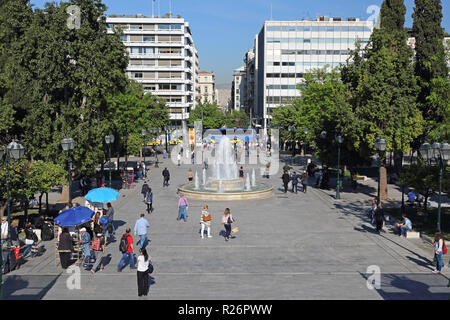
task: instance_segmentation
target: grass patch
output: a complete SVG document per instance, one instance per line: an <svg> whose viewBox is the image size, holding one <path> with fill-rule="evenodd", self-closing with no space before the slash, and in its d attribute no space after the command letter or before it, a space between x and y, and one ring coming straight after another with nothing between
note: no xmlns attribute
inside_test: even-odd
<svg viewBox="0 0 450 320"><path fill-rule="evenodd" d="M437 208L428 208L428 213L425 213L423 208L417 208L406 206L405 210L408 218L412 221L414 231L421 232L433 239L437 228L438 210ZM446 239L450 239L450 208L441 208L441 228L444 235ZM398 220L402 220L400 208L385 208L386 215L387 214Z"/></svg>

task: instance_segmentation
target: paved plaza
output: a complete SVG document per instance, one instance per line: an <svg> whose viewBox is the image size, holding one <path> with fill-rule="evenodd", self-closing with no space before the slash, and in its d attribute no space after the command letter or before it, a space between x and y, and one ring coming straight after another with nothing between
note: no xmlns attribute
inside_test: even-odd
<svg viewBox="0 0 450 320"><path fill-rule="evenodd" d="M149 251L153 259L155 271L147 300L219 299L260 299L265 300L308 299L450 299L450 292L447 265L443 270L443 275L433 275L433 248L421 240L403 239L393 234L389 228L380 235L375 233L364 213L368 206L369 195L360 195L358 200L344 196L342 201L336 201L326 192L309 186L308 194L284 194L281 190L281 172L269 179L258 177L258 181L274 186L274 195L271 199L245 202L208 202L212 217L212 239L201 239L199 222L203 201L191 201L187 222L177 220L177 187L186 182L186 174L190 166L201 175L201 168L187 165L178 167L166 160L157 168L151 167L148 180L154 194L154 213L146 216L151 225ZM107 246L108 262L104 270L94 275L85 270L81 271L81 289L68 290L67 286L68 274L55 264L54 242L44 242L45 251L43 255L28 261L18 270L4 276L4 299L138 299L137 290L136 271L126 267L120 274L116 270L121 256L118 239L127 226L133 228L136 221L146 208L140 193L142 181L132 189L120 191L122 196L114 202L116 226L120 225L116 233L117 241ZM240 231L235 238L226 243L222 234L221 218L226 207L231 209ZM381 273L381 287L376 291L367 288L368 266L379 266ZM163 189L162 170L167 166L171 174L171 185Z"/></svg>

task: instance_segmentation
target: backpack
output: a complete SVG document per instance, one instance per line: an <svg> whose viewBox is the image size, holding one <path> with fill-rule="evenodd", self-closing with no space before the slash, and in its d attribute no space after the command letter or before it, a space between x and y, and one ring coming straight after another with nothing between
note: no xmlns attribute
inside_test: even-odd
<svg viewBox="0 0 450 320"><path fill-rule="evenodd" d="M91 250L97 251L101 251L100 250L101 243L100 238L96 237L92 242L91 246Z"/></svg>
<svg viewBox="0 0 450 320"><path fill-rule="evenodd" d="M32 238L35 243L38 243L39 241L38 237L37 237L36 233L33 232L32 234Z"/></svg>
<svg viewBox="0 0 450 320"><path fill-rule="evenodd" d="M128 249L128 236L129 235L125 234L123 235L122 235L119 246L119 250L123 253L125 253Z"/></svg>
<svg viewBox="0 0 450 320"><path fill-rule="evenodd" d="M447 254L447 249L445 241L443 241L443 245L442 252L444 255Z"/></svg>

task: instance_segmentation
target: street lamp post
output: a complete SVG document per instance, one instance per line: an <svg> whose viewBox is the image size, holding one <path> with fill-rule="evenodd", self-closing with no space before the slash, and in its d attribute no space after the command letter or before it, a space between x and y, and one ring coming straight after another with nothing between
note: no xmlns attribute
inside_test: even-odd
<svg viewBox="0 0 450 320"><path fill-rule="evenodd" d="M125 145L125 177L126 183L125 181L126 188L127 190L129 186L128 181L128 154L127 150L128 146L128 140L129 136L128 133L125 133L124 137Z"/></svg>
<svg viewBox="0 0 450 320"><path fill-rule="evenodd" d="M336 199L339 200L340 200L340 190L341 186L340 173L341 169L340 168L340 162L341 150L341 146L344 141L343 137L340 135L339 134L336 138L336 141L338 145L338 169L337 180L336 195Z"/></svg>
<svg viewBox="0 0 450 320"><path fill-rule="evenodd" d="M434 143L433 145L426 143L420 147L420 151L422 158L426 161L435 162L439 162L440 169L439 174L439 191L438 212L437 231L440 232L441 230L441 213L442 191L442 182L443 172L444 168L448 161L450 157L450 145L447 143L442 144L438 143Z"/></svg>
<svg viewBox="0 0 450 320"><path fill-rule="evenodd" d="M145 156L146 146L147 148L146 139L147 132L144 128L142 131L143 141L144 141L143 154L143 159L145 165L146 160ZM145 172L144 175L145 177Z"/></svg>
<svg viewBox="0 0 450 320"><path fill-rule="evenodd" d="M375 141L375 146L377 150L379 153L379 166L378 185L378 189L377 206L379 206L381 201L380 197L381 193L381 174L382 158L382 154L386 149L387 144L385 140L381 138L377 138Z"/></svg>
<svg viewBox="0 0 450 320"><path fill-rule="evenodd" d="M114 135L110 134L110 135L105 136L105 142L107 143L109 151L109 186L111 189L112 185L111 168L111 144L114 143L115 139Z"/></svg>
<svg viewBox="0 0 450 320"><path fill-rule="evenodd" d="M67 159L68 165L68 176L69 192L68 190L69 196L69 207L72 207L72 200L71 183L72 185L71 176L71 161L70 154L73 149L74 151L74 146L75 144L73 139L71 138L66 138L61 141L61 145L63 150L68 152L68 161Z"/></svg>
<svg viewBox="0 0 450 320"><path fill-rule="evenodd" d="M24 155L25 149L23 146L15 141L12 141L6 148L6 150L0 147L0 159L4 157L4 165L6 169L6 176L7 198L7 204L8 226L12 225L11 224L11 205L9 185L9 170L10 158L17 160L22 159ZM2 276L3 272L3 242L0 249L0 291L0 301L3 296L2 286L3 282ZM8 232L7 243L8 248L12 247L11 246L11 234L12 233Z"/></svg>
<svg viewBox="0 0 450 320"><path fill-rule="evenodd" d="M291 161L292 165L294 164L295 154L296 156L295 151L296 144L295 139L295 135L297 131L297 128L294 126L289 126L288 129L288 131L292 133L293 138L293 142L292 149L293 147L292 154L292 159Z"/></svg>

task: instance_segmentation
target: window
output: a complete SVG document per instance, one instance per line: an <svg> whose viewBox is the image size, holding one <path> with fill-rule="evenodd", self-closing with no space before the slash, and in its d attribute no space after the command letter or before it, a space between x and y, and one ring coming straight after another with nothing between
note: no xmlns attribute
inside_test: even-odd
<svg viewBox="0 0 450 320"><path fill-rule="evenodd" d="M159 43L166 42L170 42L170 36L160 36L162 35L158 36L158 41Z"/></svg>
<svg viewBox="0 0 450 320"><path fill-rule="evenodd" d="M120 39L123 41L128 41L128 36L126 35L120 35Z"/></svg>
<svg viewBox="0 0 450 320"><path fill-rule="evenodd" d="M155 42L155 36L144 36L143 39L144 42Z"/></svg>
<svg viewBox="0 0 450 320"><path fill-rule="evenodd" d="M169 79L170 77L170 72L159 72L158 75L159 78L162 79Z"/></svg>
<svg viewBox="0 0 450 320"><path fill-rule="evenodd" d="M180 30L182 29L182 25L180 24L171 24L171 29L174 30Z"/></svg>
<svg viewBox="0 0 450 320"><path fill-rule="evenodd" d="M142 42L142 36L140 35L131 35L130 37L130 41L133 42Z"/></svg>
<svg viewBox="0 0 450 320"><path fill-rule="evenodd" d="M156 73L154 72L144 72L144 78L147 79L155 79L156 75Z"/></svg>
<svg viewBox="0 0 450 320"><path fill-rule="evenodd" d="M142 79L143 77L143 73L133 73L132 76L132 78L137 79Z"/></svg>
<svg viewBox="0 0 450 320"><path fill-rule="evenodd" d="M147 66L155 66L156 64L156 60L142 60L142 65Z"/></svg>
<svg viewBox="0 0 450 320"><path fill-rule="evenodd" d="M130 47L130 53L133 54L141 54L142 52L142 48L140 47Z"/></svg>
<svg viewBox="0 0 450 320"><path fill-rule="evenodd" d="M130 25L130 30L142 30L143 26L142 28L142 25L132 25L134 24Z"/></svg>
<svg viewBox="0 0 450 320"><path fill-rule="evenodd" d="M158 27L159 30L170 30L170 24L159 24Z"/></svg>
<svg viewBox="0 0 450 320"><path fill-rule="evenodd" d="M155 25L153 24L144 24L143 27L144 30L155 30Z"/></svg>
<svg viewBox="0 0 450 320"><path fill-rule="evenodd" d="M149 91L156 91L156 85L145 85L144 88L144 90Z"/></svg>
<svg viewBox="0 0 450 320"><path fill-rule="evenodd" d="M167 67L170 66L170 60L159 60L158 65L158 66L162 67L166 67L165 66Z"/></svg>

